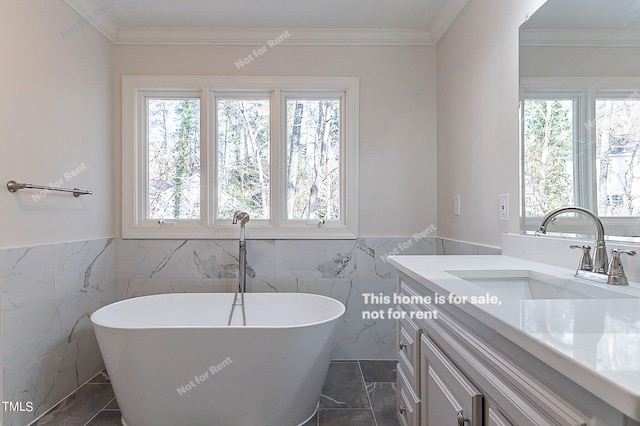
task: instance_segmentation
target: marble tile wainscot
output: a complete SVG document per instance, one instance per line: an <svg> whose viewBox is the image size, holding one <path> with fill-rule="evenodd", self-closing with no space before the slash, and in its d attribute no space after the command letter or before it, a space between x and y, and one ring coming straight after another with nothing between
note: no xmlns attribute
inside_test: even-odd
<svg viewBox="0 0 640 426"><path fill-rule="evenodd" d="M367 238L352 240L247 240L247 283L248 291L263 292L302 292L326 295L342 301L348 307L344 320L339 326L333 359L391 359L395 357L395 321L390 319L362 320L362 311L369 309L364 303L363 293L382 293L390 295L394 292L396 281L394 270L386 261L383 255L403 246L402 254L436 254L435 237ZM117 299L122 299L149 294L176 292L202 292L231 291L238 273L238 240L117 240Z"/></svg>
<svg viewBox="0 0 640 426"><path fill-rule="evenodd" d="M27 424L58 402L103 367L89 319L90 314L98 308L119 299L155 293L205 291L231 291L237 276L237 240L127 240L99 239L95 240L0 250L2 289L3 365L4 401L33 402L33 411L4 412L4 425ZM404 254L427 254L494 253L489 248L432 237L418 239L410 237L386 238L367 237L354 240L248 240L249 291L292 291L322 294L337 298L347 305L347 312L338 333L334 359L389 359L395 356L395 320L362 320L362 311L368 309L362 297L364 293L393 293L395 286L394 272L383 256L398 249Z"/></svg>
<svg viewBox="0 0 640 426"><path fill-rule="evenodd" d="M98 308L115 301L115 277L116 245L114 239L100 239L95 240L0 250L2 291L3 401L22 403L21 410L3 409L3 422L4 426L20 426L28 424L52 407L104 368L89 317Z"/></svg>
<svg viewBox="0 0 640 426"><path fill-rule="evenodd" d="M502 249L499 247L490 246L467 242L437 237L436 252L437 255L498 255L502 254Z"/></svg>

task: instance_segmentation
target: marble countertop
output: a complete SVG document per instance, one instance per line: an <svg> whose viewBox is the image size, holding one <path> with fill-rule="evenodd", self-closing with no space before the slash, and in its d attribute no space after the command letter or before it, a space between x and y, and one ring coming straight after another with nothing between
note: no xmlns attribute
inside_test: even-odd
<svg viewBox="0 0 640 426"><path fill-rule="evenodd" d="M598 299L526 299L499 292L493 292L446 271L532 271L562 278L568 287L587 285L611 289L610 285L584 282L573 277L575 271L568 269L506 256L390 256L389 260L398 270L440 295L448 299L450 294L457 295L456 303L460 308L543 362L633 419L640 421L640 297L640 285L631 282L629 287L614 287L624 298ZM490 301L488 293L499 296Z"/></svg>

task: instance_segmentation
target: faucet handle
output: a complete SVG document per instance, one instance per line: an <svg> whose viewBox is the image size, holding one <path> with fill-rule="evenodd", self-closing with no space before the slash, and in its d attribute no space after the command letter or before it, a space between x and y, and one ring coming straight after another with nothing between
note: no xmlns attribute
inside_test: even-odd
<svg viewBox="0 0 640 426"><path fill-rule="evenodd" d="M612 257L609 266L609 272L608 276L607 283L613 285L619 285L624 286L628 285L628 281L624 271L622 263L620 257L621 254L626 254L631 256L635 256L637 255L636 251L630 250L626 250L612 249L611 251Z"/></svg>
<svg viewBox="0 0 640 426"><path fill-rule="evenodd" d="M637 254L637 252L633 250L627 250L613 249L611 250L612 256L615 256L617 254L626 254L632 256L636 256Z"/></svg>
<svg viewBox="0 0 640 426"><path fill-rule="evenodd" d="M582 249L582 256L577 270L581 270L592 271L593 265L591 254L591 246L587 245L580 246L578 245L571 245L570 248L573 249Z"/></svg>

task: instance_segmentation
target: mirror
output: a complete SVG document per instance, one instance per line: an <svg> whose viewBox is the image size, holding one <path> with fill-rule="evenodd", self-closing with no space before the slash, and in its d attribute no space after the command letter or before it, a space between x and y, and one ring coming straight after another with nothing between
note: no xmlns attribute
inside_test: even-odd
<svg viewBox="0 0 640 426"><path fill-rule="evenodd" d="M521 171L521 230L526 233L534 233L544 214L557 207L577 205L595 212L604 223L609 239L640 242L640 2L631 0L549 0L520 27ZM553 230L569 236L593 234L591 227L570 217L558 217Z"/></svg>

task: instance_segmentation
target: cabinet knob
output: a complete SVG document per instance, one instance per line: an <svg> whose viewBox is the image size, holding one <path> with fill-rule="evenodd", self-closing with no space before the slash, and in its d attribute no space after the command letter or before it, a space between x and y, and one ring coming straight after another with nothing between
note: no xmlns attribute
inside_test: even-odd
<svg viewBox="0 0 640 426"><path fill-rule="evenodd" d="M400 342L399 345L399 349L400 351L404 350L407 346L402 342Z"/></svg>
<svg viewBox="0 0 640 426"><path fill-rule="evenodd" d="M406 409L401 405L400 405L398 410L400 415L404 415L406 413Z"/></svg>
<svg viewBox="0 0 640 426"><path fill-rule="evenodd" d="M457 422L458 426L465 426L465 424L469 421L464 416L463 410L461 410L457 412Z"/></svg>

